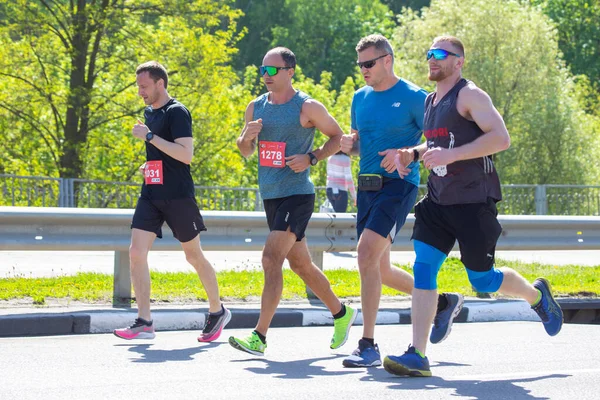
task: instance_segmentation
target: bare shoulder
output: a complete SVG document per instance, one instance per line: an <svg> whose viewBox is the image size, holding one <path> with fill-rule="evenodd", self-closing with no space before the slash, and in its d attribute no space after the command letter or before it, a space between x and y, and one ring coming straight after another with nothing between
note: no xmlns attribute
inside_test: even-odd
<svg viewBox="0 0 600 400"><path fill-rule="evenodd" d="M473 112L480 111L493 108L493 105L490 96L483 90L476 86L473 82L469 82L466 86L459 91L457 103L457 110L463 117L469 120L473 120Z"/></svg>
<svg viewBox="0 0 600 400"><path fill-rule="evenodd" d="M486 104L491 101L490 97L485 91L480 88L473 82L468 82L466 86L461 89L458 95L458 99L459 105L463 105L468 107L476 105Z"/></svg>
<svg viewBox="0 0 600 400"><path fill-rule="evenodd" d="M328 112L325 106L320 102L316 100L311 98L306 100L302 105L302 109L301 113L307 117L311 121L315 122L327 116Z"/></svg>
<svg viewBox="0 0 600 400"><path fill-rule="evenodd" d="M247 121L251 121L253 117L254 112L254 108L255 100L251 100L253 101L250 101L246 109L245 114L245 120Z"/></svg>
<svg viewBox="0 0 600 400"><path fill-rule="evenodd" d="M304 101L304 102L302 106L302 111L305 111L309 113L326 111L325 107L322 103L317 100L311 98Z"/></svg>

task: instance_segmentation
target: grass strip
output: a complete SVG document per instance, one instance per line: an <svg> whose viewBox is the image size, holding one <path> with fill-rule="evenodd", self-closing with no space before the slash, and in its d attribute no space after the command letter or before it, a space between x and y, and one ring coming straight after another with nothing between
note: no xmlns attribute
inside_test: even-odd
<svg viewBox="0 0 600 400"><path fill-rule="evenodd" d="M46 298L68 299L89 303L108 303L112 301L113 275L94 273L78 273L77 275L46 278L34 278L12 277L0 279L0 300L32 298L35 304L44 304ZM591 297L600 297L600 266L589 267L572 265L560 266L498 260L497 265L510 267L520 272L529 282L542 275L551 282L555 295L562 296ZM183 302L206 301L207 296L195 272L151 272L152 288L152 298L154 302ZM242 301L260 298L263 284L263 271L230 270L217 273L222 299ZM456 292L469 296L475 295L468 280L462 263L457 258L448 258L438 276L438 287L441 291ZM357 270L336 269L325 271L335 293L342 298L360 296L360 277ZM284 285L282 299L289 300L307 298L306 289L301 279L289 270L284 270ZM382 294L386 296L401 296L405 294L384 286ZM411 274L413 269L408 265L397 265Z"/></svg>

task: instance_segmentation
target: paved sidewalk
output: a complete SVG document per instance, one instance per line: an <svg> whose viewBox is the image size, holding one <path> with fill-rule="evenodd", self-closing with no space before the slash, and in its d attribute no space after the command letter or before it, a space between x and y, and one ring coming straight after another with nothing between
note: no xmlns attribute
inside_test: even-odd
<svg viewBox="0 0 600 400"><path fill-rule="evenodd" d="M130 325L137 315L135 308L113 308L107 305L77 305L68 307L33 308L29 307L10 307L0 308L0 337L13 336L58 335L96 333L107 333L116 328ZM463 309L455 322L530 321L539 321L538 317L526 302L518 300L485 300L470 298L465 300ZM180 330L200 330L204 325L208 305L199 303L191 305L163 305L152 307L153 317L157 331ZM282 302L272 322L272 327L288 327L333 325L333 319L329 312L319 301ZM411 298L383 299L378 315L377 324L410 324ZM227 328L254 328L259 316L260 305L257 301L245 303L225 303L232 312L232 319ZM600 323L600 300L558 299L566 314L570 309L582 313L586 317L571 322L590 323ZM349 300L349 304L356 308L361 308L357 300ZM362 314L358 315L355 325L362 325Z"/></svg>

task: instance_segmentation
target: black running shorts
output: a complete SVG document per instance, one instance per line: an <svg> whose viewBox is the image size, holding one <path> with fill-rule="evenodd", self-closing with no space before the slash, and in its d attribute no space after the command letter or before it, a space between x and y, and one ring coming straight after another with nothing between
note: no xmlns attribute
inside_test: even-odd
<svg viewBox="0 0 600 400"><path fill-rule="evenodd" d="M447 254L453 249L456 240L458 240L462 261L466 268L475 271L484 272L490 270L494 265L494 261L496 244L503 230L497 219L497 210L495 201L489 197L487 203L480 203L449 205L439 205L434 202L426 195L415 207L415 223L412 238L428 244Z"/></svg>
<svg viewBox="0 0 600 400"><path fill-rule="evenodd" d="M193 239L202 231L207 231L195 199L193 198L187 198L168 200L151 200L145 197L139 197L132 221L131 228L134 228L155 233L158 238L162 238L162 232L161 227L165 221L172 231L175 238L183 243L187 242Z"/></svg>
<svg viewBox="0 0 600 400"><path fill-rule="evenodd" d="M304 237L306 228L314 210L315 198L313 193L308 195L294 195L288 197L264 200L263 202L268 224L270 231L286 231L290 226L290 231L296 234L297 241L301 241Z"/></svg>

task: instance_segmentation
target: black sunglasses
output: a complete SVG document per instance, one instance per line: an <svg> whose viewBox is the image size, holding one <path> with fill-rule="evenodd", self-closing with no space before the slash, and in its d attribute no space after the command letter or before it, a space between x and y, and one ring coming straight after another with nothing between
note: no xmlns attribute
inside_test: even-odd
<svg viewBox="0 0 600 400"><path fill-rule="evenodd" d="M437 48L428 50L427 55L427 60L431 59L432 57L436 60L443 60L447 58L448 56L453 55L451 56L461 57L459 54L450 52L446 50L442 49Z"/></svg>
<svg viewBox="0 0 600 400"><path fill-rule="evenodd" d="M388 53L385 54L370 60L361 62L357 62L358 67L362 69L363 67L367 69L369 69L373 67L376 63L376 61L390 54Z"/></svg>
<svg viewBox="0 0 600 400"><path fill-rule="evenodd" d="M284 67L268 66L264 66L264 65L259 67L259 70L260 76L264 76L265 72L266 73L271 77L277 75L280 69L281 70L285 70L293 68L291 67Z"/></svg>

